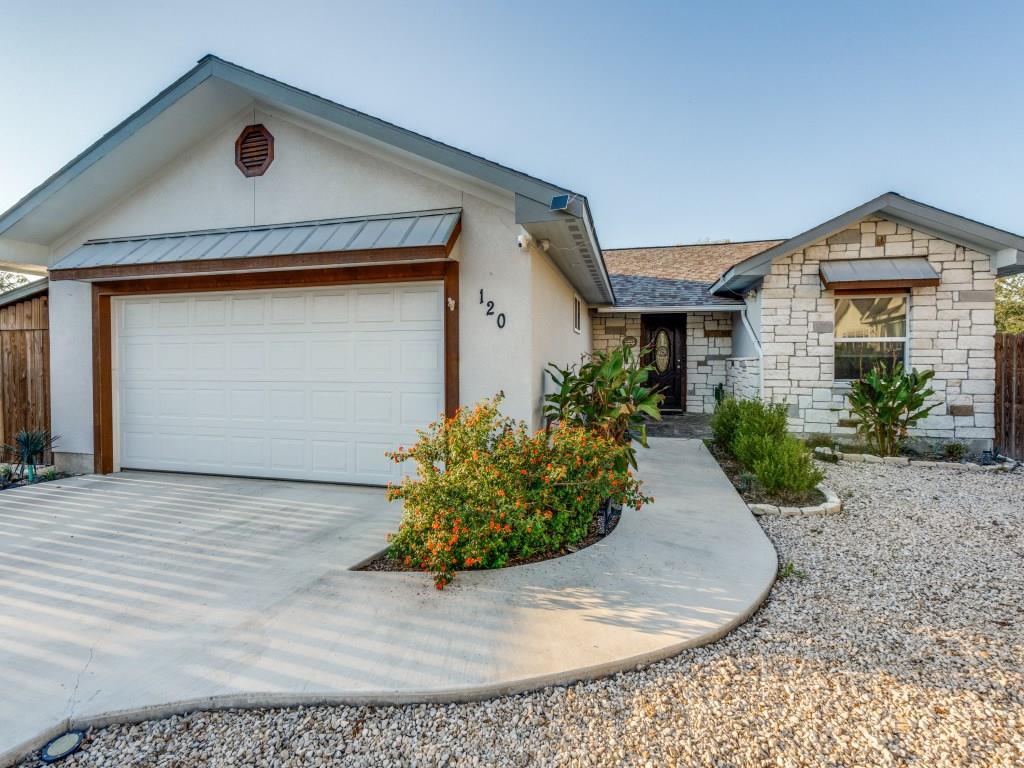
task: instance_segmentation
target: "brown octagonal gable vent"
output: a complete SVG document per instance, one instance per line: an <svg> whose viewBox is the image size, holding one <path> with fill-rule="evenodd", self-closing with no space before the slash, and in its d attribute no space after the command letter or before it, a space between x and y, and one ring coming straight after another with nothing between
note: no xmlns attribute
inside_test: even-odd
<svg viewBox="0 0 1024 768"><path fill-rule="evenodd" d="M248 177L260 176L264 174L274 159L274 136L261 124L253 124L245 127L236 140L235 145L235 164L244 175Z"/></svg>

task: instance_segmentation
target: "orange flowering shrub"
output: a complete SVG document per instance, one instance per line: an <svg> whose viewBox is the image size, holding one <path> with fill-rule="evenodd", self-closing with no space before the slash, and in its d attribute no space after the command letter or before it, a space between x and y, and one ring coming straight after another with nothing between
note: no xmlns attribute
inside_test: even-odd
<svg viewBox="0 0 1024 768"><path fill-rule="evenodd" d="M438 590L451 581L457 569L500 568L513 560L561 550L585 538L596 510L607 497L637 509L653 500L641 493L641 484L621 462L622 445L573 424L544 432L529 433L525 424L499 415L500 395L429 425L415 445L388 454L394 462L415 461L418 476L388 488L387 499L404 501L405 511L398 532L389 536L391 557L433 574Z"/></svg>

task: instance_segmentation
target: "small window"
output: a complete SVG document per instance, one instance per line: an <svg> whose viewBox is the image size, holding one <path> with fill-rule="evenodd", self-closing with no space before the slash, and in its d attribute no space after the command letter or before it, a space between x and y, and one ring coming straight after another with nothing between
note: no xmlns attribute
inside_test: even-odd
<svg viewBox="0 0 1024 768"><path fill-rule="evenodd" d="M577 333L581 333L581 302L579 298L574 296L574 301L573 330Z"/></svg>
<svg viewBox="0 0 1024 768"><path fill-rule="evenodd" d="M880 361L890 370L897 362L906 364L907 339L908 295L903 295L866 297L841 297L836 299L834 331L834 380L849 381L859 379Z"/></svg>

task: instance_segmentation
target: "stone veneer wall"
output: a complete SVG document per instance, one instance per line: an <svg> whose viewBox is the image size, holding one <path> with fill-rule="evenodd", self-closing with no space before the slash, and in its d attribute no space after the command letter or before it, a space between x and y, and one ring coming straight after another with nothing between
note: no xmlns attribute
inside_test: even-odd
<svg viewBox="0 0 1024 768"><path fill-rule="evenodd" d="M726 361L730 358L732 349L732 325L733 313L720 313L687 313L686 334L687 338L686 359L687 392L686 411L692 413L713 413L715 406L714 390L717 384L726 385Z"/></svg>
<svg viewBox="0 0 1024 768"><path fill-rule="evenodd" d="M687 411L697 413L712 413L715 405L714 387L718 384L726 385L726 360L730 357L732 344L732 313L686 313L686 341ZM637 313L607 314L593 314L591 320L593 350L607 350L618 346L626 336L641 339L641 315Z"/></svg>
<svg viewBox="0 0 1024 768"><path fill-rule="evenodd" d="M761 372L760 359L756 357L737 357L726 360L726 392L738 400L745 400L756 399L760 397L760 386Z"/></svg>
<svg viewBox="0 0 1024 768"><path fill-rule="evenodd" d="M591 313L592 350L608 351L621 345L623 339L628 336L637 339L638 344L641 338L641 315L637 313L609 314Z"/></svg>
<svg viewBox="0 0 1024 768"><path fill-rule="evenodd" d="M912 432L917 437L966 440L989 446L994 437L994 271L987 256L902 225L872 217L855 226L776 262L762 285L762 327L764 394L767 400L791 403L791 428L798 432L854 433L846 403L846 388L833 382L833 350L834 294L821 287L818 262L831 259L925 256L942 277L940 286L912 289L910 302L909 357L911 367L935 369L936 410Z"/></svg>

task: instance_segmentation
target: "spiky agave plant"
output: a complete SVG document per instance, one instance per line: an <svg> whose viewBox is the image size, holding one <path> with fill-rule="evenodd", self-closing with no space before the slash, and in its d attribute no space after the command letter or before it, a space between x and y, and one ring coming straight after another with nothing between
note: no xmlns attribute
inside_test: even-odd
<svg viewBox="0 0 1024 768"><path fill-rule="evenodd" d="M30 483L35 482L35 466L46 452L52 450L58 438L52 436L48 430L20 430L15 436L13 445L4 444L3 449L7 452L13 453L17 458L19 464L27 473L27 477Z"/></svg>

